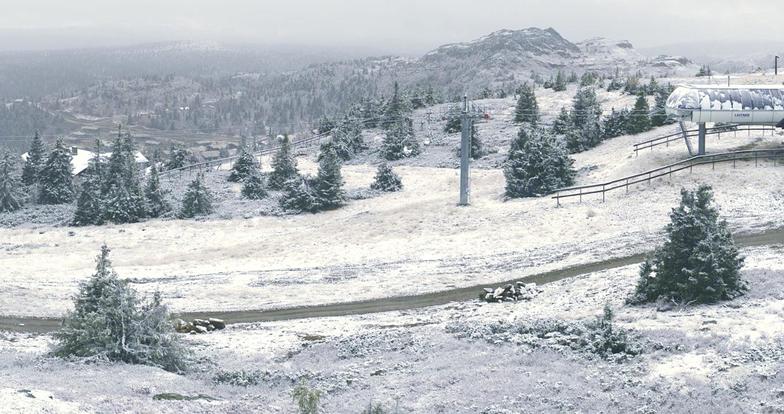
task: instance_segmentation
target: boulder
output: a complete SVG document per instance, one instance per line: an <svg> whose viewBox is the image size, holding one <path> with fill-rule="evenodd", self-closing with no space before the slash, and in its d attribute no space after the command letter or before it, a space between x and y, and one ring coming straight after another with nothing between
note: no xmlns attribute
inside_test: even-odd
<svg viewBox="0 0 784 414"><path fill-rule="evenodd" d="M194 319L193 321L193 325L198 326L206 327L210 325L210 323L208 320L202 319Z"/></svg>
<svg viewBox="0 0 784 414"><path fill-rule="evenodd" d="M209 318L208 320L209 322L215 329L220 330L225 329L226 325L225 321L221 319L213 318Z"/></svg>
<svg viewBox="0 0 784 414"><path fill-rule="evenodd" d="M208 331L207 327L200 325L194 325L193 333L194 332L201 334L207 333Z"/></svg>
<svg viewBox="0 0 784 414"><path fill-rule="evenodd" d="M181 319L176 319L173 324L176 332L181 333L186 333L190 332L190 330L188 326L188 323Z"/></svg>

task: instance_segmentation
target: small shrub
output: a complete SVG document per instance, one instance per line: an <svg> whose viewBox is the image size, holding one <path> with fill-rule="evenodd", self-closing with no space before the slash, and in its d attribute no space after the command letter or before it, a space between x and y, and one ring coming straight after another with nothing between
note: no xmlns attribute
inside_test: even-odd
<svg viewBox="0 0 784 414"><path fill-rule="evenodd" d="M300 414L318 414L321 396L321 391L308 387L306 383L303 381L292 390L292 398L297 405Z"/></svg>
<svg viewBox="0 0 784 414"><path fill-rule="evenodd" d="M182 372L185 368L187 355L170 321L168 309L162 304L160 295L156 293L149 301L143 300L124 280L120 280L114 271L108 258L110 250L104 245L97 259L96 273L86 282L80 284L79 292L74 299L75 305L73 310L66 315L62 327L54 336L58 343L53 355L64 357L97 358L128 363L156 366L172 372Z"/></svg>
<svg viewBox="0 0 784 414"><path fill-rule="evenodd" d="M371 185L371 189L387 192L395 192L401 190L403 186L401 178L393 170L388 164L384 163L379 166L373 183Z"/></svg>
<svg viewBox="0 0 784 414"><path fill-rule="evenodd" d="M248 371L242 370L240 371L222 371L216 374L213 378L213 382L217 384L225 384L246 387L259 385L262 380L263 373L259 371Z"/></svg>

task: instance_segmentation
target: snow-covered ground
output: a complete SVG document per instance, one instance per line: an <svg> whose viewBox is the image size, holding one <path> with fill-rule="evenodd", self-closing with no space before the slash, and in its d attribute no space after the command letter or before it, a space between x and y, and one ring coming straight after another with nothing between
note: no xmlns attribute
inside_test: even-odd
<svg viewBox="0 0 784 414"><path fill-rule="evenodd" d="M0 315L55 316L65 313L78 283L90 275L101 243L107 243L113 250L113 260L121 276L128 278L142 291L160 290L175 311L264 309L340 302L428 292L511 279L582 263L651 250L658 241L670 209L678 203L680 188L705 183L713 185L723 214L736 232L752 232L784 226L783 200L784 167L763 161L759 167L748 164L701 167L644 185L609 193L605 204L598 197L564 202L559 209L551 198L505 201L503 171L480 161L472 173L472 206L457 208L458 170L434 166L446 159L456 160L454 149L459 137L438 132L444 145L430 144L417 160L396 163L395 168L404 180L404 191L351 202L339 210L313 215L289 216L259 216L275 209L274 203L239 201L239 186L225 183L220 172L213 172L213 183L224 183L220 195L236 213L219 213L204 221L156 220L130 225L75 228L49 227L0 229L0 265L5 287L0 293ZM650 169L688 157L684 144L678 143L633 155L633 143L675 131L672 125L639 135L614 138L594 149L574 156L580 184L596 183ZM513 99L480 101L492 118L478 127L487 147L497 147L500 160L517 130L511 122ZM782 145L782 135L751 136L741 133L709 138L708 151ZM372 181L377 160L371 149L365 163L344 166L343 173L348 191L363 191ZM545 90L539 100L542 108L568 103L573 91L555 94ZM313 156L302 156L299 161L302 171L315 172ZM603 93L604 108L630 97ZM442 120L432 130L442 131Z"/></svg>
<svg viewBox="0 0 784 414"><path fill-rule="evenodd" d="M326 413L358 413L372 401L401 413L662 412L724 413L747 412L776 412L784 407L784 326L780 322L784 314L784 246L742 249L747 264L742 273L751 286L746 296L730 302L657 312L654 307L624 305L624 299L632 292L637 275L636 266L594 273L541 286L541 293L529 302L490 304L473 301L410 311L357 316L228 326L226 330L202 336L186 336L200 364L190 374L177 375L146 367L117 364L69 362L45 357L51 337L0 332L0 403L3 409L20 407L24 412L241 412L292 413L291 388L302 379L324 392L323 405ZM618 363L557 345L557 336L538 338L507 334L486 327L516 326L550 318L571 321L592 319L609 303L616 311L616 329L627 329L643 347L643 354ZM191 396L203 394L215 400L177 401L153 401L153 395L170 392ZM243 372L257 383L245 387L216 380L217 375Z"/></svg>

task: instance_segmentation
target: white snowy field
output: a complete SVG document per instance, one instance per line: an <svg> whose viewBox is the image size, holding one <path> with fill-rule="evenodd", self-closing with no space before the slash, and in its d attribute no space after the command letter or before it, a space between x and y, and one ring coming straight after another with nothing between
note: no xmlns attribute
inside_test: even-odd
<svg viewBox="0 0 784 414"><path fill-rule="evenodd" d="M712 184L723 214L737 233L784 227L781 205L784 200L784 167L764 161L757 168L752 163L700 167L643 185L609 193L604 204L598 196L564 202L559 209L551 198L504 201L504 177L500 168L479 167L472 171L472 205L466 208L456 206L458 170L425 166L395 165L404 182L404 191L351 202L341 209L316 215L215 219L200 221L157 220L131 225L75 228L53 227L0 229L0 270L5 285L0 294L0 315L31 316L59 316L66 311L79 282L91 275L100 244L107 243L113 250L112 257L120 276L131 279L137 289L148 292L160 290L174 311L208 311L281 308L422 293L511 279L544 271L650 250L658 243L670 209L678 204L680 188L694 188L700 183ZM574 156L579 184L592 184L650 169L688 157L683 142L634 155L631 144L676 130L672 125L639 135L614 138L594 149ZM486 145L504 152L517 129L511 123L513 99L482 101L492 118L478 127ZM709 138L708 149L714 152L739 148L781 146L782 136L738 133ZM374 164L344 165L343 172L348 190L368 188L376 171ZM545 90L540 98L543 107L568 102L573 90L548 98ZM613 93L603 97L605 107L629 98ZM312 159L301 156L300 167L307 172L316 169ZM439 150L436 145L425 148L424 160ZM441 139L456 144L457 135L443 135ZM229 191L239 192L238 186L229 186Z"/></svg>
<svg viewBox="0 0 784 414"><path fill-rule="evenodd" d="M371 402L382 404L390 412L396 405L400 413L426 413L657 412L724 413L749 412L776 412L784 408L784 326L780 322L784 314L784 245L742 249L747 261L742 274L751 287L745 296L729 302L657 312L654 307L624 305L624 299L633 291L637 276L637 266L598 272L541 286L541 293L529 302L490 304L474 301L401 312L268 323L230 325L226 330L200 336L184 336L193 347L199 366L182 376L152 368L119 364L69 362L44 356L53 342L48 335L0 333L0 408L30 413L67 412L165 412L222 413L240 412L293 413L290 389L301 380L324 392L323 407L326 413L359 413ZM627 329L644 353L616 363L561 345L557 333L538 338L500 330L545 319L576 321L594 318L607 303L616 310L616 329ZM244 372L256 383L243 387L215 380L218 374ZM154 394L177 393L188 396L203 394L214 400L176 401L153 401Z"/></svg>

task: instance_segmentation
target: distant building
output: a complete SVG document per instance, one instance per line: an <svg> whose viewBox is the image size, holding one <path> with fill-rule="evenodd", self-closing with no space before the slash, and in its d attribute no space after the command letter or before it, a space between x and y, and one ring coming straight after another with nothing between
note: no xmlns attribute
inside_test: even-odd
<svg viewBox="0 0 784 414"><path fill-rule="evenodd" d="M71 161L73 176L78 177L88 168L90 163L95 157L95 153L91 151L86 150L75 147L71 147L72 160ZM135 151L134 157L139 169L146 169L150 164L149 160L139 151ZM107 162L111 156L112 152L107 152L100 154L100 162ZM22 154L22 159L26 161L28 153Z"/></svg>

